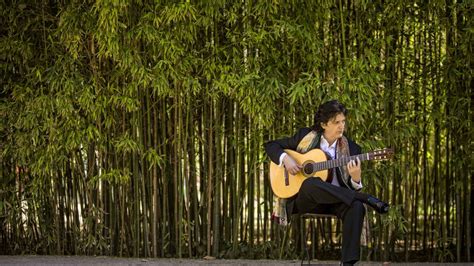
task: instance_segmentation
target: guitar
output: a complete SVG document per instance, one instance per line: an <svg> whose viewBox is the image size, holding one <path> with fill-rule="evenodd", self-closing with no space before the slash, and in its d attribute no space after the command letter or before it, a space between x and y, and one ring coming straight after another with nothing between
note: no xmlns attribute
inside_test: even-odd
<svg viewBox="0 0 474 266"><path fill-rule="evenodd" d="M384 149L362 154L339 158L334 160L328 160L326 155L321 149L313 149L306 153L302 154L292 150L285 149L285 152L293 158L294 158L297 163L303 166L302 170L295 175L291 175L284 166L279 166L271 161L270 165L270 177L271 187L275 195L281 198L288 198L293 196L298 193L302 183L305 179L312 176L321 178L323 181L327 181L328 169L346 165L351 160L356 160L357 157L361 161L390 159L393 155L393 150L389 148Z"/></svg>

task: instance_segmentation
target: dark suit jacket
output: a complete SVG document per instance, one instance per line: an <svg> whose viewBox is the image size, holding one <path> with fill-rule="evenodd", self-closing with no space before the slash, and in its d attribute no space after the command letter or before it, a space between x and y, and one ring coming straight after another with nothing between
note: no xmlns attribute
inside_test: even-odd
<svg viewBox="0 0 474 266"><path fill-rule="evenodd" d="M267 154L274 163L279 164L279 159L285 148L286 149L296 150L299 143L312 129L310 128L300 128L296 134L290 137L280 139L276 140L270 141L264 144L265 148ZM354 142L348 138L350 156L351 155L361 154L361 147ZM337 168L336 175L341 186L354 190L351 182L348 182L347 187L345 182L342 181L342 175L339 168ZM293 208L293 202L297 195L296 195L291 198L289 198L287 204L287 208L288 214L295 213L297 212L296 208ZM320 139L318 139L315 148L320 148Z"/></svg>

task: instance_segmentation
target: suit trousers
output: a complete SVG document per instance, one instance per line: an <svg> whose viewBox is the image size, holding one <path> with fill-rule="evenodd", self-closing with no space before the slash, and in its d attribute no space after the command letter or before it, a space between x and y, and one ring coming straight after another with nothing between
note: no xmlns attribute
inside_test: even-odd
<svg viewBox="0 0 474 266"><path fill-rule="evenodd" d="M365 208L362 202L354 199L355 191L347 188L335 186L320 179L312 177L304 180L295 200L296 207L299 213L335 214L342 221L343 225L342 248L342 262L352 262L354 263L360 259L360 240L365 212Z"/></svg>

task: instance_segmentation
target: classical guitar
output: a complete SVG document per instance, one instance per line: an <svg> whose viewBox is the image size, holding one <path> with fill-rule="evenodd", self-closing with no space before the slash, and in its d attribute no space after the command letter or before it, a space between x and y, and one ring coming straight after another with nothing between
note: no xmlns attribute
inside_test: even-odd
<svg viewBox="0 0 474 266"><path fill-rule="evenodd" d="M347 164L350 160L354 160L358 157L360 161L373 160L379 160L388 159L393 156L393 150L388 148L384 149L362 154L339 158L334 160L328 160L326 155L321 149L314 149L304 154L301 154L292 150L284 150L287 154L294 158L297 163L303 166L302 170L295 175L291 175L283 166L279 166L271 161L270 166L270 180L272 189L275 195L281 198L288 198L294 196L299 190L303 181L310 176L319 177L324 181L326 181L328 174L328 169L342 166Z"/></svg>

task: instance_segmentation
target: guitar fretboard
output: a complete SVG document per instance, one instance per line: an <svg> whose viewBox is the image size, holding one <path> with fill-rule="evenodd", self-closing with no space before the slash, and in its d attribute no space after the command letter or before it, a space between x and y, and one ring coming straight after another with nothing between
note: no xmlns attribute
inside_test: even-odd
<svg viewBox="0 0 474 266"><path fill-rule="evenodd" d="M349 161L358 159L359 158L360 161L370 160L370 153L364 153L366 154L361 154L345 157L339 158L337 159L320 162L315 163L311 163L313 172L329 169L342 166L347 164Z"/></svg>

